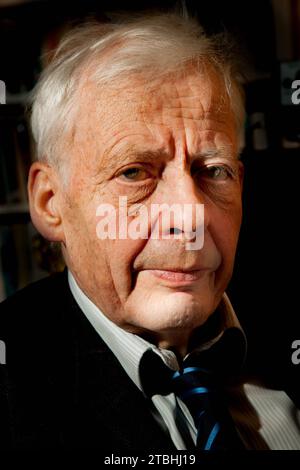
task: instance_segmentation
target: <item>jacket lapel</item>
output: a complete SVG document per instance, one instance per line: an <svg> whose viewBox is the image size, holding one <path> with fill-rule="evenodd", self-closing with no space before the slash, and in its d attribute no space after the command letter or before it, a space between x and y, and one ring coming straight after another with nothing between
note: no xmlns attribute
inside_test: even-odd
<svg viewBox="0 0 300 470"><path fill-rule="evenodd" d="M116 358L94 329L78 306L68 287L68 293L65 299L66 304L64 310L65 320L68 325L72 325L68 351L63 352L62 357L67 357L76 363L70 366L73 370L70 394L66 393L64 411L68 417L64 436L64 440L70 444L79 440L84 447L99 447L110 451L123 450L158 451L167 450L172 451L176 449L170 437L160 427L151 413L152 402L148 401L128 376ZM63 365L65 370L69 366Z"/></svg>

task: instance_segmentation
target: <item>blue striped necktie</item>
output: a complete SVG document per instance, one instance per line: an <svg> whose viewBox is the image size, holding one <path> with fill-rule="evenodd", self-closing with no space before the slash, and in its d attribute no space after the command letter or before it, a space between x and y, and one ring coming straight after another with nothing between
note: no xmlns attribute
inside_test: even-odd
<svg viewBox="0 0 300 470"><path fill-rule="evenodd" d="M197 432L197 448L201 450L235 450L244 449L244 446L229 412L226 402L226 394L224 385L227 381L228 375L232 378L236 376L240 369L240 360L243 356L242 352L244 339L236 329L231 328L218 343L208 351L192 353L183 362L181 370L175 372L168 368L160 357L150 349L145 352L140 363L140 376L144 391L149 397L156 394L165 395L173 392L187 407L194 421Z"/></svg>
<svg viewBox="0 0 300 470"><path fill-rule="evenodd" d="M187 365L180 371L171 374L171 389L175 394L187 407L194 421L195 426L197 430L197 440L196 445L198 449L205 450L235 450L244 448L235 428L235 426L225 403L225 393L220 385L216 380L213 373L197 366Z"/></svg>

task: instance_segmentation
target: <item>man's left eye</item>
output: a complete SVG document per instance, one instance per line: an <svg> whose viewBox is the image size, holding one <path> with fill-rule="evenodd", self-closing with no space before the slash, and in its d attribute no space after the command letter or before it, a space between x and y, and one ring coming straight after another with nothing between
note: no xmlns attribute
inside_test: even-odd
<svg viewBox="0 0 300 470"><path fill-rule="evenodd" d="M147 179L149 176L148 172L141 168L135 167L134 167L124 170L118 177L124 181L141 181Z"/></svg>
<svg viewBox="0 0 300 470"><path fill-rule="evenodd" d="M224 181L228 179L232 179L234 175L233 176L233 171L230 170L230 169L225 166L217 165L214 165L206 167L200 169L199 172L201 175L201 177L207 178L216 181Z"/></svg>

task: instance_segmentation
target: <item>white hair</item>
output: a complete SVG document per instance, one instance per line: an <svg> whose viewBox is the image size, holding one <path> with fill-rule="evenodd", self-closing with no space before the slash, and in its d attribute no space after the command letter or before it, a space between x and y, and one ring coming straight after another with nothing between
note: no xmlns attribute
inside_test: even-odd
<svg viewBox="0 0 300 470"><path fill-rule="evenodd" d="M54 164L59 164L65 132L71 129L74 122L74 111L78 106L75 93L80 87L84 70L92 70L90 78L100 87L110 86L137 73L149 80L158 76L184 70L189 62L194 63L200 72L208 63L212 65L224 81L224 87L229 97L232 110L236 118L237 131L240 135L243 127L244 109L241 79L236 63L232 56L230 45L224 36L207 36L196 20L180 16L173 13L160 13L160 14L124 19L110 23L88 23L70 31L62 40L51 62L44 70L33 92L31 121L33 134L36 144L38 158Z"/></svg>

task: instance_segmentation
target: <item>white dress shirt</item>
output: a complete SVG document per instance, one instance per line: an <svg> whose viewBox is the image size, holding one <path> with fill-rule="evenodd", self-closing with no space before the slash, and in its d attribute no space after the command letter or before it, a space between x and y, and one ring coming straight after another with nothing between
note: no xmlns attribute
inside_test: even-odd
<svg viewBox="0 0 300 470"><path fill-rule="evenodd" d="M269 389L259 385L245 384L231 389L230 394L229 409L245 446L250 449L300 450L300 412L286 394L282 391ZM137 387L144 393L139 374L139 363L144 353L150 349L160 356L166 365L173 370L179 370L177 358L172 351L159 348L139 336L124 330L109 320L89 298L82 292L69 270L68 277L71 291L78 305L99 335L116 357L125 371ZM172 393L168 395L156 395L152 397L151 412L160 425L170 436L177 450L186 450L189 442L196 442L197 431L194 425L193 419L185 404ZM233 327L242 329L228 298L224 293L219 309L222 321L222 330L211 340L200 345L197 349L207 349L218 341L226 329Z"/></svg>

